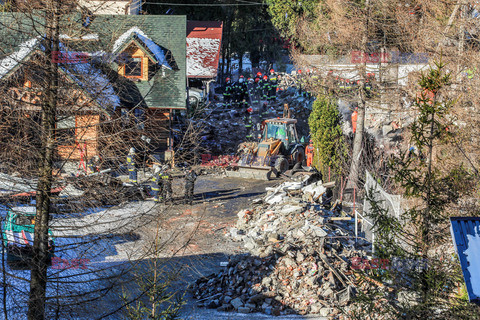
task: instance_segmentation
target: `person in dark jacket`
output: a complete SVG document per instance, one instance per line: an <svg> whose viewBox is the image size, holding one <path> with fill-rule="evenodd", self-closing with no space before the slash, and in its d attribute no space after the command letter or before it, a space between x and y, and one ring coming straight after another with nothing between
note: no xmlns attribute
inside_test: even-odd
<svg viewBox="0 0 480 320"><path fill-rule="evenodd" d="M193 169L194 168L190 168L185 177L185 182L186 180L185 187L185 203L192 205L193 201L194 191L194 185L197 178L197 175Z"/></svg>
<svg viewBox="0 0 480 320"><path fill-rule="evenodd" d="M226 79L225 89L223 94L224 98L224 102L226 107L229 107L233 98L234 88L230 78L228 76Z"/></svg>
<svg viewBox="0 0 480 320"><path fill-rule="evenodd" d="M129 153L127 156L127 166L129 173L129 182L132 183L137 183L137 169L135 155L135 148L131 147L133 148L130 148Z"/></svg>
<svg viewBox="0 0 480 320"><path fill-rule="evenodd" d="M161 189L161 196L164 202L171 202L172 200L172 196L173 192L172 189L172 178L169 166L165 165L162 169L161 179L163 185Z"/></svg>
<svg viewBox="0 0 480 320"><path fill-rule="evenodd" d="M160 192L163 186L163 182L161 178L161 168L158 166L156 166L154 172L152 179L152 188L151 186L154 201L158 203L161 199L161 197Z"/></svg>

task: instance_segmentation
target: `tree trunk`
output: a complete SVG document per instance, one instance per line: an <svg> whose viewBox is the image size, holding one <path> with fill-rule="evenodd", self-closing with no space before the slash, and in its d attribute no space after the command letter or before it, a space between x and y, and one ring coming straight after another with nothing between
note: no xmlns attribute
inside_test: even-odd
<svg viewBox="0 0 480 320"><path fill-rule="evenodd" d="M352 159L347 186L347 188L351 188L356 187L358 190L358 179L360 171L361 157L363 145L363 140L365 124L366 102L365 88L366 70L366 60L365 58L359 71L360 77L359 89L358 94L359 100L357 120L355 135L353 144ZM369 27L370 5L370 0L366 0L365 5L365 20L364 24L365 28L363 31L361 47L362 54L367 52L368 31Z"/></svg>
<svg viewBox="0 0 480 320"><path fill-rule="evenodd" d="M43 320L45 316L46 288L47 280L48 255L50 195L52 184L52 171L55 148L55 128L58 86L58 66L52 59L52 52L59 51L59 20L60 16L59 11L60 1L51 0L48 5L47 28L47 36L44 42L47 67L48 68L46 82L45 99L42 104L41 137L42 146L40 159L38 167L39 171L39 177L36 198L36 210L33 252L31 271L30 291L28 305L28 320Z"/></svg>

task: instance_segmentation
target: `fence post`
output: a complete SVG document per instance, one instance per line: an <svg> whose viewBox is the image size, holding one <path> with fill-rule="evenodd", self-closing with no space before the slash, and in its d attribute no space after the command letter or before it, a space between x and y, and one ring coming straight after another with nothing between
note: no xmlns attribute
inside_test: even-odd
<svg viewBox="0 0 480 320"><path fill-rule="evenodd" d="M358 233L358 217L356 207L356 189L354 185L353 192L353 209L355 216L355 243L357 243Z"/></svg>

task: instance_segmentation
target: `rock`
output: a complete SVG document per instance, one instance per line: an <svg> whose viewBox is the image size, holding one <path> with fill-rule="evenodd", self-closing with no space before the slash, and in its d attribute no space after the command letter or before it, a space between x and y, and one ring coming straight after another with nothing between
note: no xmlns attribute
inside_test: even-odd
<svg viewBox="0 0 480 320"><path fill-rule="evenodd" d="M231 302L232 301L232 297L227 295L226 295L223 300L224 303L227 304Z"/></svg>
<svg viewBox="0 0 480 320"><path fill-rule="evenodd" d="M232 309L232 306L229 304L223 304L223 305L217 308L217 311L221 312L228 311Z"/></svg>
<svg viewBox="0 0 480 320"><path fill-rule="evenodd" d="M256 294L251 297L250 298L248 301L250 303L258 303L266 298L265 297L263 294Z"/></svg>
<svg viewBox="0 0 480 320"><path fill-rule="evenodd" d="M245 307L239 307L237 311L240 313L249 313L253 310L251 308Z"/></svg>
<svg viewBox="0 0 480 320"><path fill-rule="evenodd" d="M333 294L333 290L331 288L327 288L324 292L323 290L322 296L326 298L328 298Z"/></svg>
<svg viewBox="0 0 480 320"><path fill-rule="evenodd" d="M330 308L323 307L325 308L321 308L319 311L320 316L327 317L330 313L331 312Z"/></svg>
<svg viewBox="0 0 480 320"><path fill-rule="evenodd" d="M244 306L244 305L243 301L240 298L236 298L232 300L231 299L230 303L237 311L240 307Z"/></svg>
<svg viewBox="0 0 480 320"><path fill-rule="evenodd" d="M315 303L310 306L310 312L314 314L315 314L319 313L323 305L319 303Z"/></svg>
<svg viewBox="0 0 480 320"><path fill-rule="evenodd" d="M213 300L208 302L204 305L208 308L213 309L218 308L219 304L219 301L217 300Z"/></svg>
<svg viewBox="0 0 480 320"><path fill-rule="evenodd" d="M302 262L303 262L305 258L303 254L299 251L298 250L296 258L297 262L301 263Z"/></svg>
<svg viewBox="0 0 480 320"><path fill-rule="evenodd" d="M383 125L382 128L382 132L383 136L387 136L387 134L393 130L393 127L390 125Z"/></svg>
<svg viewBox="0 0 480 320"><path fill-rule="evenodd" d="M257 306L253 303L247 303L246 302L245 307L252 309L250 310L254 310L256 307Z"/></svg>
<svg viewBox="0 0 480 320"><path fill-rule="evenodd" d="M280 309L278 308L274 308L272 311L272 315L276 316L280 316Z"/></svg>

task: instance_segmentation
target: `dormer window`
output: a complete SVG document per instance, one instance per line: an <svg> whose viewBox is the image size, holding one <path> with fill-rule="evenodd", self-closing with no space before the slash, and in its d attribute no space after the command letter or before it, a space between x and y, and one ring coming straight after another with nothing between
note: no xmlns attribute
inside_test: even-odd
<svg viewBox="0 0 480 320"><path fill-rule="evenodd" d="M142 78L143 72L142 74L143 67L142 63L143 61L142 57L129 57L126 62L125 65L125 77L134 78Z"/></svg>
<svg viewBox="0 0 480 320"><path fill-rule="evenodd" d="M132 43L119 57L118 61L119 65L119 74L124 76L127 78L137 79L141 80L148 81L148 69L149 59L142 50Z"/></svg>
<svg viewBox="0 0 480 320"><path fill-rule="evenodd" d="M170 64L176 65L170 52L157 44L142 31L137 27L133 27L120 36L113 46L113 50L118 68L118 73L123 77L144 81L148 81L155 76L156 72L162 69L162 77L164 73L164 68L174 70Z"/></svg>

